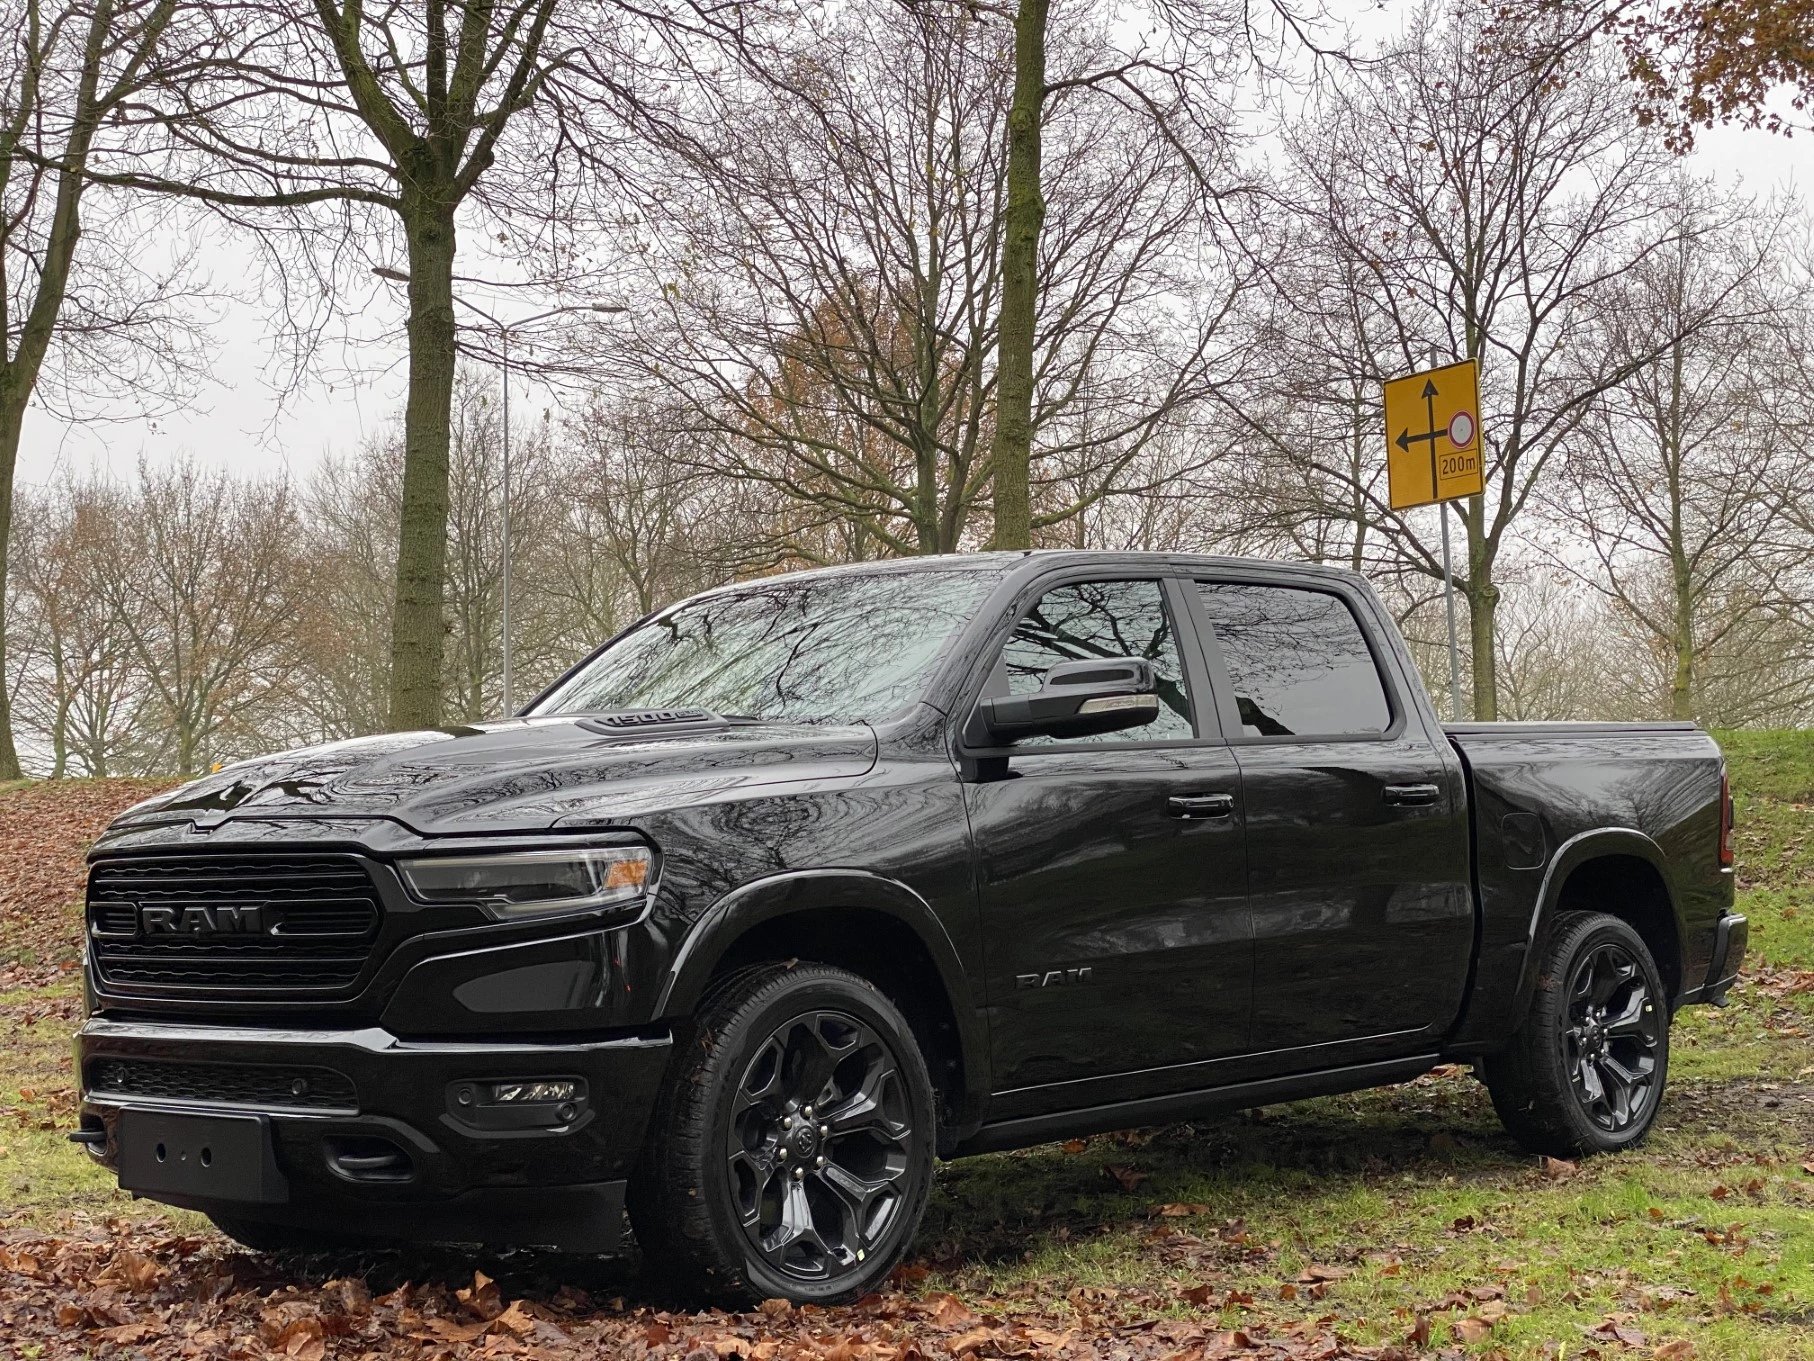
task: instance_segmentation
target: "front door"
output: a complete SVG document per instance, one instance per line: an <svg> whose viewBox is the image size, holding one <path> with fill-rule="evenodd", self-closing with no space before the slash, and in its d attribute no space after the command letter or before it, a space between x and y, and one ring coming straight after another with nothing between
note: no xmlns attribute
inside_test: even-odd
<svg viewBox="0 0 1814 1361"><path fill-rule="evenodd" d="M1011 1096L997 1109L1019 1114L1214 1082L1210 1076L1158 1072L1237 1054L1247 1047L1251 964L1238 768L1206 703L1207 681L1196 649L1180 648L1174 607L1185 600L1183 584L1150 580L1076 580L1048 587L1026 609L1004 645L983 694L1035 690L1050 666L1086 657L1145 657L1155 664L1162 704L1150 725L1089 739L1023 741L994 775L966 785L985 942L995 1086Z"/></svg>
<svg viewBox="0 0 1814 1361"><path fill-rule="evenodd" d="M1209 627L1211 669L1225 698L1222 709L1241 768L1255 952L1254 1051L1262 1055L1301 1049L1292 1066L1312 1068L1418 1051L1454 1023L1466 985L1474 931L1465 804L1458 765L1406 699L1409 684L1391 652L1370 644L1356 611L1370 608L1358 594L1259 582L1201 582L1198 597Z"/></svg>

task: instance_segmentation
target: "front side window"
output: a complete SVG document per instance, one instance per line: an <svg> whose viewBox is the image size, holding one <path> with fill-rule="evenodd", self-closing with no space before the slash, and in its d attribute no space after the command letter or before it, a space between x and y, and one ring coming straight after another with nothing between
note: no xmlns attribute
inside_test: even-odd
<svg viewBox="0 0 1814 1361"><path fill-rule="evenodd" d="M671 606L626 633L530 710L534 715L697 706L725 716L811 722L877 721L923 698L938 659L953 637L1003 574L998 569L966 568L773 577Z"/></svg>
<svg viewBox="0 0 1814 1361"><path fill-rule="evenodd" d="M995 683L1014 695L1038 691L1049 668L1068 661L1115 658L1142 658L1152 661L1157 673L1160 711L1153 723L1118 732L1065 740L1070 742L1179 740L1193 737L1188 695L1174 632L1167 613L1160 583L1152 580L1081 582L1046 591L1016 626L1004 646Z"/></svg>
<svg viewBox="0 0 1814 1361"><path fill-rule="evenodd" d="M1244 736L1355 736L1383 733L1390 724L1390 708L1376 664L1356 618L1343 598L1329 592L1255 584L1200 583L1201 597L1231 681Z"/></svg>

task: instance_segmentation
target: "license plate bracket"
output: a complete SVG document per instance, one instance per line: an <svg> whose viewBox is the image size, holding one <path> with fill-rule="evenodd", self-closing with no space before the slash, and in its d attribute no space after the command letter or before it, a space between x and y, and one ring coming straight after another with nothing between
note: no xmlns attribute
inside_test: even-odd
<svg viewBox="0 0 1814 1361"><path fill-rule="evenodd" d="M287 1182L276 1165L268 1118L258 1115L195 1114L128 1107L120 1112L116 1131L120 1187L156 1198L166 1196L249 1203L281 1203L288 1199Z"/></svg>

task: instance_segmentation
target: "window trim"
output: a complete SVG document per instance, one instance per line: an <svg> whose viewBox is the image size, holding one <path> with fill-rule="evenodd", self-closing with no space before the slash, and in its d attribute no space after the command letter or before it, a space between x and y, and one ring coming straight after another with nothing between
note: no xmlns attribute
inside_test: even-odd
<svg viewBox="0 0 1814 1361"><path fill-rule="evenodd" d="M1370 622L1372 615L1356 592L1342 583L1277 578L1261 573L1202 571L1189 573L1187 592L1197 635L1210 676L1215 705L1229 746L1277 746L1339 743L1379 743L1397 741L1405 734L1409 715L1396 667L1388 666ZM1389 721L1385 729L1377 733L1247 735L1239 717L1232 678L1199 588L1203 585L1238 585L1303 591L1333 596L1349 611L1369 652L1388 707Z"/></svg>
<svg viewBox="0 0 1814 1361"><path fill-rule="evenodd" d="M980 759L1075 755L1080 753L1170 750L1226 746L1223 718L1201 643L1190 569L1166 565L1113 567L1077 564L1036 576L1016 593L998 625L991 630L959 692L964 699L953 708L952 730L957 751L964 757ZM965 735L975 714L985 684L1009 637L1034 602L1051 590L1078 583L1121 581L1152 582L1161 588L1161 602L1173 631L1193 726L1191 736L1024 746L985 746L970 744Z"/></svg>

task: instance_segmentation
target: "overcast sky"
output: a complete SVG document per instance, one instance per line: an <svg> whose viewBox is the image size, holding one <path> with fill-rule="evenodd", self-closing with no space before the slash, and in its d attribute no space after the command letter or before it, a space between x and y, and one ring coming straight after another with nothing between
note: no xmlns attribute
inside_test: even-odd
<svg viewBox="0 0 1814 1361"><path fill-rule="evenodd" d="M372 298L347 324L357 334L325 350L324 376L281 398L269 368L269 312L250 300L228 304L215 328L211 376L186 410L158 420L128 419L74 427L36 408L27 417L18 476L26 484L43 484L89 470L129 474L141 457L160 462L189 451L207 462L249 471L307 473L329 452L349 453L399 411L403 392L403 354L400 343L402 288L374 283ZM1788 139L1762 132L1718 129L1703 134L1690 165L1756 192L1803 188L1814 181L1814 137ZM247 277L251 257L231 243L221 243L208 256L209 271L221 282ZM514 426L561 402L557 393L513 388ZM541 310L541 301L523 296L500 298L475 295L505 321ZM608 319L587 319L587 324L609 324Z"/></svg>

